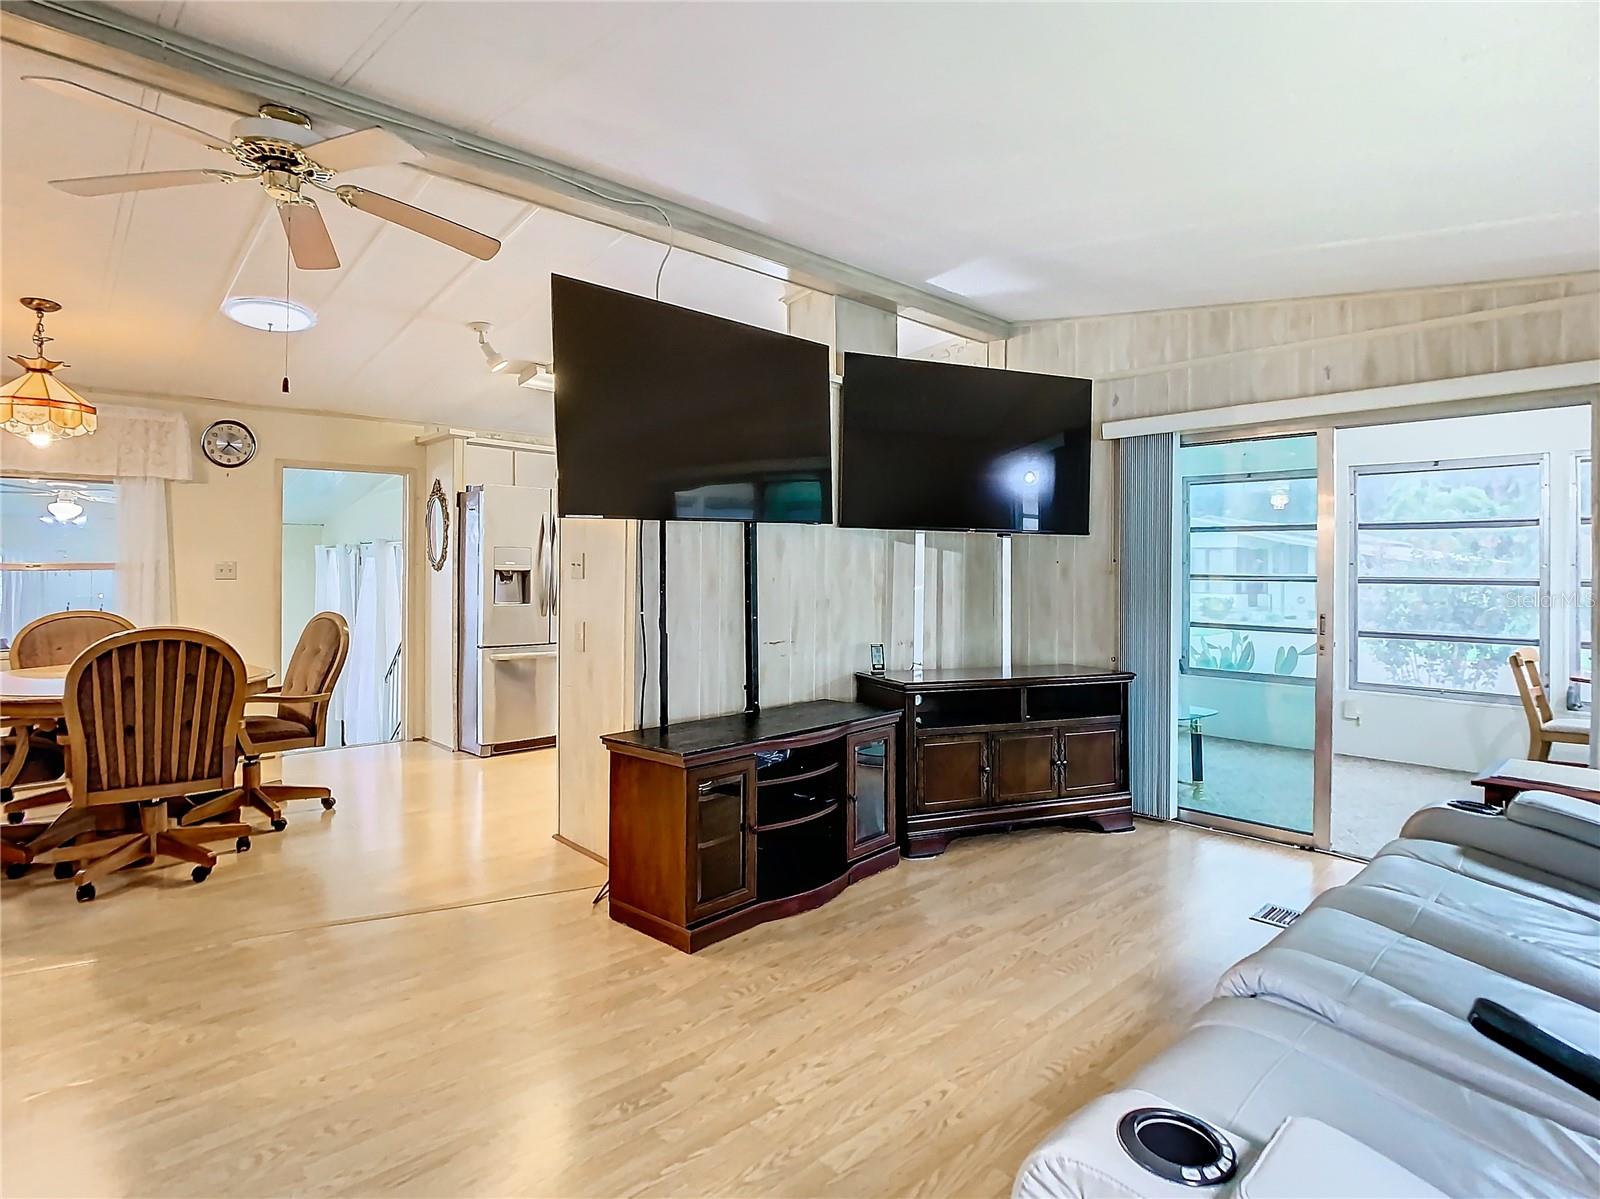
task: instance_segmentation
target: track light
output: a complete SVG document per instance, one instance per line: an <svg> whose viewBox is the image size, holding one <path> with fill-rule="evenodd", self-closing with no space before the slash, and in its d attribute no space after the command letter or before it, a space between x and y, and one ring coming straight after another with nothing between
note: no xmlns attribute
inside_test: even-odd
<svg viewBox="0 0 1600 1199"><path fill-rule="evenodd" d="M497 352L488 340L488 334L492 324L482 321L469 322L469 327L477 332L480 350L491 373L500 373L510 365L510 360Z"/></svg>
<svg viewBox="0 0 1600 1199"><path fill-rule="evenodd" d="M529 363L518 376L518 386L534 390L553 391L555 384L553 370L549 365L538 363Z"/></svg>

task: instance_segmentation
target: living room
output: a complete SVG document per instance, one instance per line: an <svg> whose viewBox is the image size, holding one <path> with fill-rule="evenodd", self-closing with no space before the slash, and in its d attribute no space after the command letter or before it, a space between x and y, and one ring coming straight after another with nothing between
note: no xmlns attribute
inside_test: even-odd
<svg viewBox="0 0 1600 1199"><path fill-rule="evenodd" d="M1600 1186L1600 786L1591 702L1594 406L1600 383L1600 35L1592 6L93 3L49 0L0 12L6 349L0 476L6 882L0 885L0 1188L9 1194L896 1195L1585 1194Z"/></svg>

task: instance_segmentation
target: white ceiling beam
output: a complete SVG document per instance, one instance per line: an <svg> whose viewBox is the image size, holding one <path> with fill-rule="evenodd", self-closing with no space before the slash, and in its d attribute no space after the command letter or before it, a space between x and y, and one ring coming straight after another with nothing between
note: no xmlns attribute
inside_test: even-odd
<svg viewBox="0 0 1600 1199"><path fill-rule="evenodd" d="M0 11L0 38L197 102L239 112L251 112L263 99L292 104L314 119L355 128L377 123L401 134L426 154L426 168L438 174L659 241L666 240L665 213L676 246L788 282L876 305L890 304L902 316L956 334L986 341L1010 336L1010 324L945 293L906 285L688 207L309 78L159 26L105 6L69 0L19 0Z"/></svg>

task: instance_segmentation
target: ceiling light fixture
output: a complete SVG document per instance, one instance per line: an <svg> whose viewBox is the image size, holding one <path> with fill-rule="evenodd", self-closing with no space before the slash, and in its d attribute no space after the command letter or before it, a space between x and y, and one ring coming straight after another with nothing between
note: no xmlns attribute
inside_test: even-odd
<svg viewBox="0 0 1600 1199"><path fill-rule="evenodd" d="M46 506L48 516L41 518L47 522L64 524L77 521L84 515L84 509L82 505L71 498L70 493L58 492L55 499Z"/></svg>
<svg viewBox="0 0 1600 1199"><path fill-rule="evenodd" d="M306 306L286 298L251 296L239 296L226 299L220 308L230 320L252 329L275 333L289 333L303 331L317 325L317 315Z"/></svg>
<svg viewBox="0 0 1600 1199"><path fill-rule="evenodd" d="M467 325L477 333L480 350L491 373L500 373L510 365L510 360L497 352L488 340L488 334L492 326L490 322L474 321Z"/></svg>
<svg viewBox="0 0 1600 1199"><path fill-rule="evenodd" d="M540 363L529 363L518 376L519 387L544 391L554 391L555 379L552 366Z"/></svg>
<svg viewBox="0 0 1600 1199"><path fill-rule="evenodd" d="M97 428L96 409L52 373L67 364L44 357L43 348L51 339L44 332L45 314L60 311L61 305L53 300L27 296L19 302L35 314L34 356L12 355L11 360L24 368L25 373L0 387L0 427L26 438L36 447L46 446L53 440L92 434Z"/></svg>

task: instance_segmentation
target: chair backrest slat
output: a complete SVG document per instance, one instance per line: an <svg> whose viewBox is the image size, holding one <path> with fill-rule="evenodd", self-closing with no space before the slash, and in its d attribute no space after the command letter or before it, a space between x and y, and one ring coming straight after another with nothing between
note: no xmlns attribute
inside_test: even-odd
<svg viewBox="0 0 1600 1199"><path fill-rule="evenodd" d="M1519 649L1512 652L1508 660L1531 728L1537 729L1545 722L1553 719L1553 711L1541 679L1538 651L1531 649Z"/></svg>
<svg viewBox="0 0 1600 1199"><path fill-rule="evenodd" d="M63 697L70 739L69 782L75 803L102 803L231 787L246 688L245 666L237 652L211 634L179 627L132 630L96 643L72 664Z"/></svg>
<svg viewBox="0 0 1600 1199"><path fill-rule="evenodd" d="M82 610L51 613L31 621L17 632L10 645L9 658L11 668L27 668L70 664L90 645L104 637L135 628L131 621L115 613L100 611Z"/></svg>

